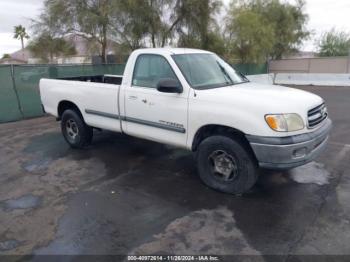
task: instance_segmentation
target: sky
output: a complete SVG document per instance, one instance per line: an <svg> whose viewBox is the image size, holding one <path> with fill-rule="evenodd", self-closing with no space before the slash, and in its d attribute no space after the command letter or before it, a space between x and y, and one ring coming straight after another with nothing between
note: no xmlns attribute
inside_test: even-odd
<svg viewBox="0 0 350 262"><path fill-rule="evenodd" d="M13 27L20 24L27 28L30 34L30 19L36 18L39 14L43 6L43 0L0 0L0 59L4 53L11 53L20 49L21 45L20 40L13 39ZM308 29L314 32L313 39L317 38L324 32L333 28L350 32L350 0L306 0L306 11L309 15ZM315 50L315 40L305 41L301 49L305 51L311 51ZM232 0L223 0L226 6ZM296 0L285 0L292 3Z"/></svg>

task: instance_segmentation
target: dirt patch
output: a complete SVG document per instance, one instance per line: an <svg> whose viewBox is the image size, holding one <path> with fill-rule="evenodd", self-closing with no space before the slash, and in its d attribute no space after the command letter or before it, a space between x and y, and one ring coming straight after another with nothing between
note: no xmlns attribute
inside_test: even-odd
<svg viewBox="0 0 350 262"><path fill-rule="evenodd" d="M232 212L225 207L220 207L213 210L203 210L192 212L191 214L175 220L167 226L163 233L154 236L154 240L138 247L130 254L142 255L140 254L159 254L163 253L167 254L186 255L196 254L237 255L259 255L260 253L249 245L245 239L243 233L237 228Z"/></svg>

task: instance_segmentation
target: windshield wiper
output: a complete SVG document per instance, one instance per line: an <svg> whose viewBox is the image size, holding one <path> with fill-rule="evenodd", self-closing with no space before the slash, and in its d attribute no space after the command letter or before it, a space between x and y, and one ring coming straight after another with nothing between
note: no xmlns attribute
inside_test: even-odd
<svg viewBox="0 0 350 262"><path fill-rule="evenodd" d="M233 86L234 83L229 75L223 66L217 61L216 62L218 65L220 69L224 75L225 78L229 80L225 83L230 84L232 84Z"/></svg>
<svg viewBox="0 0 350 262"><path fill-rule="evenodd" d="M243 74L239 71L235 71L238 73L239 73L239 74L244 80L244 82L249 82L249 79Z"/></svg>

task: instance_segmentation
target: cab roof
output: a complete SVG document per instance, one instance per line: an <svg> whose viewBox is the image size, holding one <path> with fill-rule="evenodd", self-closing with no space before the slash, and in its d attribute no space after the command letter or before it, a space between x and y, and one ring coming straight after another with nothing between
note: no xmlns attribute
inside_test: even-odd
<svg viewBox="0 0 350 262"><path fill-rule="evenodd" d="M182 48L173 48L168 47L164 48L149 48L139 49L135 51L136 53L141 54L139 53L148 54L146 53L153 54L172 55L179 54L194 54L196 53L211 54L211 52L203 50L198 49Z"/></svg>

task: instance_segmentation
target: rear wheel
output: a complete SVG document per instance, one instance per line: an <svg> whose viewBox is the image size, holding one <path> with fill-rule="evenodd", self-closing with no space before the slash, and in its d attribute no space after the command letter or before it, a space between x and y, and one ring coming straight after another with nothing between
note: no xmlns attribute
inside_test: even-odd
<svg viewBox="0 0 350 262"><path fill-rule="evenodd" d="M224 136L213 136L204 140L199 146L196 158L199 175L203 182L210 187L225 193L240 194L248 191L256 182L258 174L256 160L247 147L240 141Z"/></svg>
<svg viewBox="0 0 350 262"><path fill-rule="evenodd" d="M65 139L69 145L73 148L83 148L87 146L91 143L93 135L93 129L87 125L85 123L82 117L79 113L74 110L69 110L64 111L62 116L61 127L62 133Z"/></svg>

